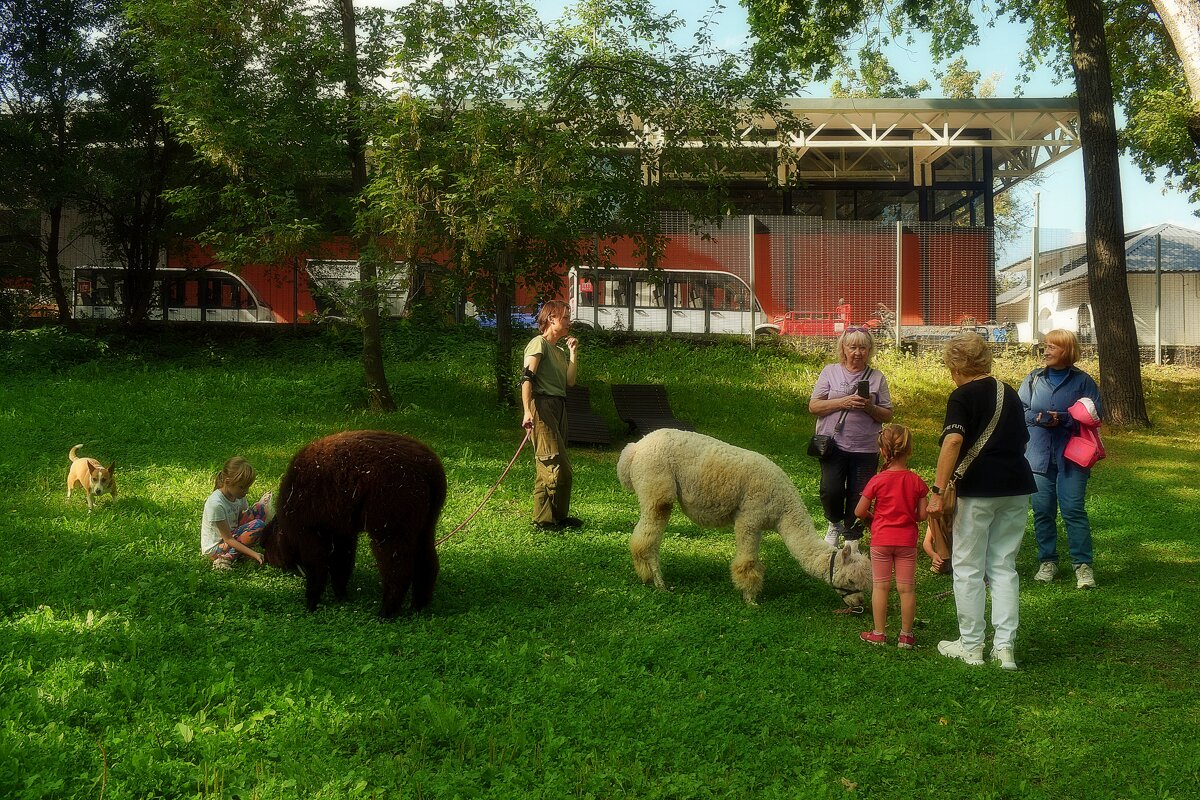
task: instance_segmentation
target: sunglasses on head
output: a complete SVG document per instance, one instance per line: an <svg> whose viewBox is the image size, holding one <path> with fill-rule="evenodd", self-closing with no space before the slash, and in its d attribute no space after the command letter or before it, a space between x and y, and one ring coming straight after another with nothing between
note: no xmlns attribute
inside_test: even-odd
<svg viewBox="0 0 1200 800"><path fill-rule="evenodd" d="M870 330L868 328L861 326L855 326L853 327L847 327L844 332L847 334L852 333L870 333Z"/></svg>

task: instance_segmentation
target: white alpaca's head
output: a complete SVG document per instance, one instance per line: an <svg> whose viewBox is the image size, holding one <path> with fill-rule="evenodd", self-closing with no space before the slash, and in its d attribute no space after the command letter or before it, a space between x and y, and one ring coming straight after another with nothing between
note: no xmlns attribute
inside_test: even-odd
<svg viewBox="0 0 1200 800"><path fill-rule="evenodd" d="M840 550L832 550L830 556L830 584L842 594L844 603L849 607L865 606L865 594L872 586L872 569L869 555L854 552L848 544Z"/></svg>

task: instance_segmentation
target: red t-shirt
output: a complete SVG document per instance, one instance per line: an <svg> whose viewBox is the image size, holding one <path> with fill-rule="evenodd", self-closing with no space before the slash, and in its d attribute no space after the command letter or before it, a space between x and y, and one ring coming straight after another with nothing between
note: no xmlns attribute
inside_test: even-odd
<svg viewBox="0 0 1200 800"><path fill-rule="evenodd" d="M863 491L862 496L874 501L874 515L870 528L872 545L893 546L916 546L918 537L917 506L919 500L928 495L928 486L917 474L907 469L887 469L873 476Z"/></svg>

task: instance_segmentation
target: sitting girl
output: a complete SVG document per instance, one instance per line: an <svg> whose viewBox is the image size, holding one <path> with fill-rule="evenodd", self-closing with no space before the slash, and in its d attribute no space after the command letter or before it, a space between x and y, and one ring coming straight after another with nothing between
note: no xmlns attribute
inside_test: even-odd
<svg viewBox="0 0 1200 800"><path fill-rule="evenodd" d="M213 569L228 571L239 556L247 556L262 565L264 557L252 548L256 545L269 516L270 492L266 493L252 508L244 499L256 476L254 468L243 457L233 457L228 460L216 477L214 491L205 502L200 535L200 551L211 560Z"/></svg>

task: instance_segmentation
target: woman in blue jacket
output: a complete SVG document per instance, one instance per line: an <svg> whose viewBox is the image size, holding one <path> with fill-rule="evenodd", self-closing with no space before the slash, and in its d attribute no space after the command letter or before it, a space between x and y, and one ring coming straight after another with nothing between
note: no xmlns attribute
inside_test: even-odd
<svg viewBox="0 0 1200 800"><path fill-rule="evenodd" d="M1022 382L1019 392L1030 436L1025 453L1039 490L1031 498L1040 566L1034 578L1041 582L1050 582L1058 571L1056 516L1061 512L1078 589L1093 588L1095 584L1090 524L1085 508L1085 494L1090 471L1064 458L1064 451L1071 436L1078 432L1078 425L1067 411L1081 397L1090 398L1100 413L1101 405L1098 385L1088 374L1074 366L1079 357L1079 346L1075 333L1057 328L1046 334L1042 368L1034 369Z"/></svg>

